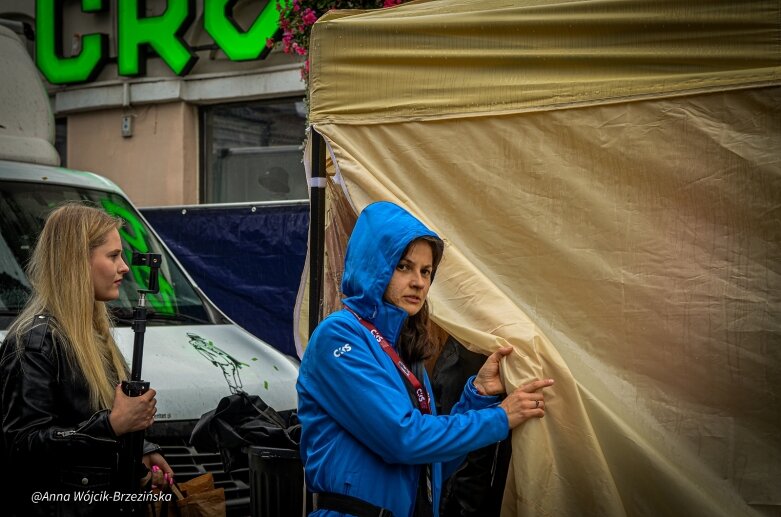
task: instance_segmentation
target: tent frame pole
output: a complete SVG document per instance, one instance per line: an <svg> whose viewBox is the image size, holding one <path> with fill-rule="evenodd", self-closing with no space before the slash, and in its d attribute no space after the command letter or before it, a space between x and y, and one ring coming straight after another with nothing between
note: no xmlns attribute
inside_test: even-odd
<svg viewBox="0 0 781 517"><path fill-rule="evenodd" d="M311 157L311 165L312 177L310 183L310 213L309 246L309 336L311 336L322 317L323 299L324 251L325 214L326 164L325 143L323 137L312 127L310 135L312 140Z"/></svg>

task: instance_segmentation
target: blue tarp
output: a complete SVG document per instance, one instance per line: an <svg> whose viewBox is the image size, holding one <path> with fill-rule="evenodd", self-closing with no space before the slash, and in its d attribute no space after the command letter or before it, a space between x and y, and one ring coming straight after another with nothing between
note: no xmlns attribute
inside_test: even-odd
<svg viewBox="0 0 781 517"><path fill-rule="evenodd" d="M293 314L296 296L306 256L309 215L309 203L291 205L265 206L261 205L149 208L140 210L199 286L216 305L239 325L284 353L296 357L293 335Z"/></svg>

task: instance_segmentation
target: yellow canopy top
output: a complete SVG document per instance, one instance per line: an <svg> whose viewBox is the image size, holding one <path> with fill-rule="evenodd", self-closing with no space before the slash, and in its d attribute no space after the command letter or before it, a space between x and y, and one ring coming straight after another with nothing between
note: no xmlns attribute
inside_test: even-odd
<svg viewBox="0 0 781 517"><path fill-rule="evenodd" d="M699 0L691 3L678 0L582 0L551 2L547 0L436 0L404 4L394 8L371 11L335 11L324 16L314 25L311 43L311 122L362 123L433 119L551 109L648 97L659 97L778 83L781 77L781 2L774 0Z"/></svg>

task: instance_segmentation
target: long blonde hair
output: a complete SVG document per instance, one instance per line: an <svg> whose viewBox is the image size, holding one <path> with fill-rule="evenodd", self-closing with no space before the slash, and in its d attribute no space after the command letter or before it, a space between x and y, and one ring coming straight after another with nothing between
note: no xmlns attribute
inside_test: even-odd
<svg viewBox="0 0 781 517"><path fill-rule="evenodd" d="M70 363L82 373L89 388L91 405L94 410L110 408L113 404L116 383L127 378L127 367L111 333L111 320L106 303L95 300L90 270L90 260L93 250L106 242L109 232L120 228L122 221L99 209L76 203L69 203L58 208L50 214L38 239L27 270L33 289L32 296L19 316L10 327L9 334L16 338L19 353L21 354L24 340L20 339L32 326L35 315L45 313L52 317L50 323L54 337L63 348Z"/></svg>

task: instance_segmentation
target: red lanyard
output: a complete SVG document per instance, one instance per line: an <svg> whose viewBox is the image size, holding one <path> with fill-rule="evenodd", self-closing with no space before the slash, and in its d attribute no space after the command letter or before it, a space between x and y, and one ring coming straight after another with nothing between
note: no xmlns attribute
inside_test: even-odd
<svg viewBox="0 0 781 517"><path fill-rule="evenodd" d="M373 324L363 319L349 307L345 305L346 309L355 316L362 325L367 328L380 345L385 353L391 358L399 370L405 377L412 387L416 397L420 411L424 414L431 414L429 398L426 389L401 359L396 352Z"/></svg>

